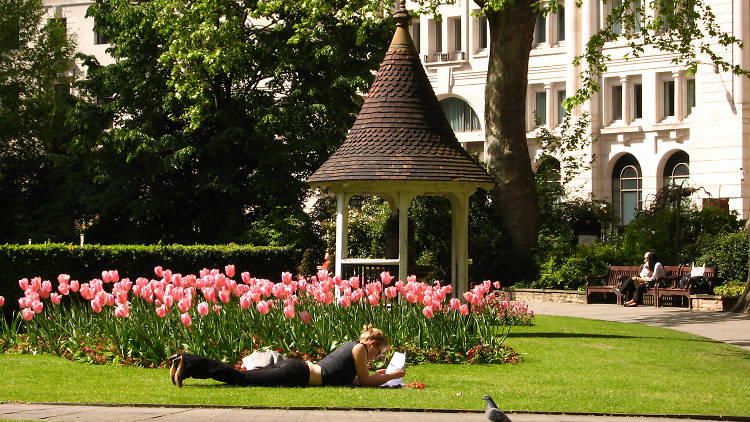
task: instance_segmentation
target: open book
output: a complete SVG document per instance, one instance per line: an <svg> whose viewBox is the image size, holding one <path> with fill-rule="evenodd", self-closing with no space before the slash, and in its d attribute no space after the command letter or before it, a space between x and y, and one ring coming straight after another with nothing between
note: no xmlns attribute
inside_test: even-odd
<svg viewBox="0 0 750 422"><path fill-rule="evenodd" d="M405 364L406 357L404 353L399 352L395 352L386 369L386 374L389 374L399 369L404 368ZM381 387L402 387L402 378L397 379L393 379L381 385Z"/></svg>

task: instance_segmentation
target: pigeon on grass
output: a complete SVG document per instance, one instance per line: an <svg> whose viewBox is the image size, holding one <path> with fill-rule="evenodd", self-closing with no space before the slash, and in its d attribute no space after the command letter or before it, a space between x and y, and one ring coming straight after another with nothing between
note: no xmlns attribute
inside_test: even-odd
<svg viewBox="0 0 750 422"><path fill-rule="evenodd" d="M490 421L497 422L512 422L505 413L498 409L498 408L493 400L490 395L484 395L483 398L486 403L485 415Z"/></svg>

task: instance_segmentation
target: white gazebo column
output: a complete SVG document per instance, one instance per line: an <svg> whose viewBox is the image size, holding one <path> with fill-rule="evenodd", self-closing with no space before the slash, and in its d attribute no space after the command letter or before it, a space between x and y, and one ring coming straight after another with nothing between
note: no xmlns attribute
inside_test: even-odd
<svg viewBox="0 0 750 422"><path fill-rule="evenodd" d="M461 297L464 292L468 291L468 201L469 195L464 192L459 192L451 197L452 213L451 254L452 260L451 265L452 283L454 290L454 295Z"/></svg>
<svg viewBox="0 0 750 422"><path fill-rule="evenodd" d="M342 276L342 260L347 258L348 222L348 205L349 195L344 192L336 192L337 206L336 229L335 269L335 275Z"/></svg>
<svg viewBox="0 0 750 422"><path fill-rule="evenodd" d="M399 192L398 197L398 209L399 231L399 270L398 279L405 282L408 276L408 213L413 195L408 192Z"/></svg>

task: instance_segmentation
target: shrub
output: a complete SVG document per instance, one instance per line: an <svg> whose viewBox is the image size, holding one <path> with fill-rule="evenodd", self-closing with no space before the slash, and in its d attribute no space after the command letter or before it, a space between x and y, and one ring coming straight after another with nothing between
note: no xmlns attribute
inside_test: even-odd
<svg viewBox="0 0 750 422"><path fill-rule="evenodd" d="M699 244L702 255L695 260L708 266L717 268L717 277L721 280L746 280L748 272L748 258L750 250L747 231L739 231L734 233L722 233L715 235L705 235L701 237Z"/></svg>
<svg viewBox="0 0 750 422"><path fill-rule="evenodd" d="M722 296L739 296L743 294L746 287L746 283L742 281L736 280L731 280L726 283L722 285L714 287L714 294Z"/></svg>

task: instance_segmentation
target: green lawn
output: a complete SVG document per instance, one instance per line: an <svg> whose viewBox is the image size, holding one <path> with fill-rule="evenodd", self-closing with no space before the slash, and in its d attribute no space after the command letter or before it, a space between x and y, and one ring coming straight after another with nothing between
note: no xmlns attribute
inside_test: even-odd
<svg viewBox="0 0 750 422"><path fill-rule="evenodd" d="M0 401L30 401L205 404L268 406L325 406L463 408L482 408L482 394L490 393L503 410L589 412L750 415L750 351L681 332L639 325L561 317L537 316L535 327L515 327L506 343L523 355L523 363L514 365L423 365L407 368L407 381L422 381L428 386L425 390L345 388L311 388L301 389L228 387L204 380L187 380L185 388L179 389L170 384L167 371L81 364L50 356L0 355L0 370L4 382L0 384Z"/></svg>

